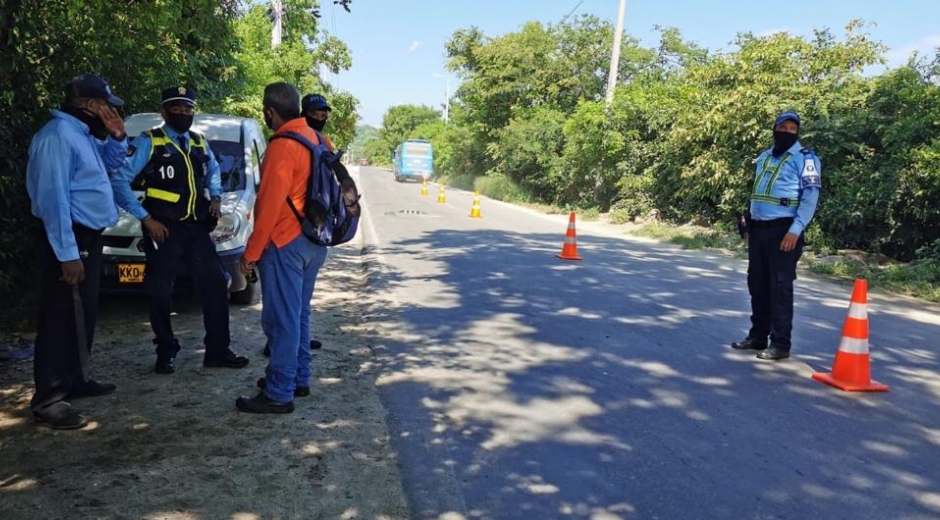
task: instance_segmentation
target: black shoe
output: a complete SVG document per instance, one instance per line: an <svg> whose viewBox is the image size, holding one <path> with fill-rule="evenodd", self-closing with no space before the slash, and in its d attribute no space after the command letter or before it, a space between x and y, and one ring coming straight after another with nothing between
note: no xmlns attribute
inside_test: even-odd
<svg viewBox="0 0 940 520"><path fill-rule="evenodd" d="M316 350L322 348L322 342L311 338L310 343L310 350ZM263 350L263 355L266 357L270 357L270 347L267 342Z"/></svg>
<svg viewBox="0 0 940 520"><path fill-rule="evenodd" d="M243 396L236 399L236 407L239 411L247 413L268 414L282 414L291 413L295 410L293 402L280 403L270 399L262 392L259 393L253 397L247 397Z"/></svg>
<svg viewBox="0 0 940 520"><path fill-rule="evenodd" d="M45 416L34 412L34 419L37 424L49 427L58 430L70 430L84 428L89 422L81 415L70 409L69 409L55 416Z"/></svg>
<svg viewBox="0 0 940 520"><path fill-rule="evenodd" d="M165 356L158 356L155 366L154 372L158 374L162 374L166 375L174 373L176 369L175 362L175 356L163 357Z"/></svg>
<svg viewBox="0 0 940 520"><path fill-rule="evenodd" d="M756 355L757 359L768 360L780 360L785 359L790 357L789 349L784 349L778 346L771 345L770 347L765 350L763 350Z"/></svg>
<svg viewBox="0 0 940 520"><path fill-rule="evenodd" d="M67 396L65 400L69 401L87 397L94 397L107 395L113 393L116 389L116 385L107 383L101 383L90 379L76 385Z"/></svg>
<svg viewBox="0 0 940 520"><path fill-rule="evenodd" d="M738 342L733 342L731 345L732 348L742 350L763 350L767 348L767 343L766 339L762 340L757 338L748 337L743 340Z"/></svg>
<svg viewBox="0 0 940 520"><path fill-rule="evenodd" d="M303 387L297 386L292 394L296 397L306 397L310 395L310 387L308 386ZM266 388L266 382L264 377L258 379L257 384L258 388L265 390Z"/></svg>
<svg viewBox="0 0 940 520"><path fill-rule="evenodd" d="M203 366L207 368L243 368L249 364L249 359L243 356L239 356L230 350L226 350L224 354L220 357L208 358L208 357L204 359Z"/></svg>

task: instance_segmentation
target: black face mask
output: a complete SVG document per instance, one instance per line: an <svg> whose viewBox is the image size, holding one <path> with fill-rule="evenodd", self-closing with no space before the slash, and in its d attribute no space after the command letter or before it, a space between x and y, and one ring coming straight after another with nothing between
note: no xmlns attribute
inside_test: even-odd
<svg viewBox="0 0 940 520"><path fill-rule="evenodd" d="M772 150L772 154L774 157L778 157L792 147L798 139L798 134L777 130L773 131L774 141L774 145Z"/></svg>
<svg viewBox="0 0 940 520"><path fill-rule="evenodd" d="M179 133L187 132L191 127L193 122L194 116L193 114L185 114L167 113L167 124Z"/></svg>
<svg viewBox="0 0 940 520"><path fill-rule="evenodd" d="M322 132L324 128L326 123L326 119L322 120L318 120L308 116L305 116L308 126L319 132Z"/></svg>
<svg viewBox="0 0 940 520"><path fill-rule="evenodd" d="M107 138L109 133L102 120L96 115L84 109L70 105L62 106L62 111L75 117L88 126L90 134L99 140L103 140Z"/></svg>

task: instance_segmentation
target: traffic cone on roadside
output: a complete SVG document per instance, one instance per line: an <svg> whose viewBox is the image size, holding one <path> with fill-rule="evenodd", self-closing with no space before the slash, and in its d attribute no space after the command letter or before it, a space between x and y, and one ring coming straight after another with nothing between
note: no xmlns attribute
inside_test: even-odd
<svg viewBox="0 0 940 520"><path fill-rule="evenodd" d="M479 198L479 194L476 190L474 193L474 197L470 214L470 218L482 218L481 214Z"/></svg>
<svg viewBox="0 0 940 520"><path fill-rule="evenodd" d="M869 326L867 315L867 281L863 279L856 279L847 316L844 325L842 335L831 373L813 373L812 378L845 391L878 392L888 392L890 387L870 379Z"/></svg>
<svg viewBox="0 0 940 520"><path fill-rule="evenodd" d="M436 202L439 203L445 203L446 201L445 193L445 189L443 184L441 184L439 188L439 194Z"/></svg>
<svg viewBox="0 0 940 520"><path fill-rule="evenodd" d="M576 227L575 223L576 219L575 212L570 212L569 222L561 254L556 255L559 259L580 261L584 259L578 255L576 240Z"/></svg>
<svg viewBox="0 0 940 520"><path fill-rule="evenodd" d="M428 195L428 190L427 179L424 179L422 185L420 193L423 197L424 196Z"/></svg>

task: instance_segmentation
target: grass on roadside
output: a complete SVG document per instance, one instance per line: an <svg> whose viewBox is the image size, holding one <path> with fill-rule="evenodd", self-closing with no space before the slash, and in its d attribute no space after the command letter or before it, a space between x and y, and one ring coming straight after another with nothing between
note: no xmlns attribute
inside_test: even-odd
<svg viewBox="0 0 940 520"><path fill-rule="evenodd" d="M666 241L680 245L685 249L693 249L716 248L727 249L736 252L742 250L743 241L737 235L731 236L715 229L695 226L675 226L657 222L644 225L632 231L634 235Z"/></svg>
<svg viewBox="0 0 940 520"><path fill-rule="evenodd" d="M815 256L812 251L807 250L801 260L812 273L842 280L866 279L872 288L880 288L894 293L907 295L933 302L940 303L940 262L928 260L916 263L904 264L898 263L881 266L862 263L856 260L840 259L822 261ZM630 232L633 234L678 244L687 249L719 248L732 251L741 257L746 257L746 249L742 240L736 235L731 235L714 229L690 226L677 226L661 223L649 223Z"/></svg>

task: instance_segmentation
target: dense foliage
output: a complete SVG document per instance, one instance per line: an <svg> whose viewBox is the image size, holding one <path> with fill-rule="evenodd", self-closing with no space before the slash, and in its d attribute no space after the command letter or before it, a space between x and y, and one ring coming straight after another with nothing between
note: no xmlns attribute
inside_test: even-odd
<svg viewBox="0 0 940 520"><path fill-rule="evenodd" d="M773 117L785 109L795 109L803 116L802 143L816 150L823 162L824 188L817 217L807 234L816 248L858 248L904 260L931 257L940 247L940 68L936 60L914 59L907 65L878 74L886 49L868 37L859 21L850 22L841 38L822 28L808 38L783 33L761 36L738 34L731 52L710 52L684 40L676 30L660 28L660 44L646 49L629 37L624 39L614 103L608 110L603 99L613 31L609 23L587 16L553 25L529 23L516 32L490 38L474 28L457 31L448 42L449 67L463 79L450 107L451 122L434 136L439 171L458 182L544 203L615 213L621 221L656 210L676 222L696 221L728 226L747 203L756 155L771 143Z"/></svg>
<svg viewBox="0 0 940 520"><path fill-rule="evenodd" d="M170 85L187 83L199 92L197 110L260 117L262 86L272 81L282 80L296 83L304 93L318 91L327 94L334 109L327 131L341 147L352 141L356 121L354 97L334 90L319 79L320 66L335 72L349 68L351 60L347 46L318 28L318 0L285 0L285 21L282 46L271 49L271 23L267 2L246 3L239 0L158 0L153 2L94 0L4 0L0 13L0 143L0 274L0 297L9 302L11 296L30 285L37 225L31 215L24 185L28 145L33 134L49 119L48 109L61 105L65 83L80 72L92 72L107 78L116 94L125 100L124 114L158 109L160 91Z"/></svg>

